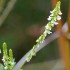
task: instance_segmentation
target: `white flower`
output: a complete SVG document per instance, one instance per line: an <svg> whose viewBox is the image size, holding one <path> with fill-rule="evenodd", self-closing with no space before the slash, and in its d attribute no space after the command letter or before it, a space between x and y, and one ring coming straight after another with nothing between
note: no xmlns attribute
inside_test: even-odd
<svg viewBox="0 0 70 70"><path fill-rule="evenodd" d="M61 16L59 16L58 15L57 20L60 20L61 18Z"/></svg>
<svg viewBox="0 0 70 70"><path fill-rule="evenodd" d="M37 42L39 42L38 38L36 41Z"/></svg>
<svg viewBox="0 0 70 70"><path fill-rule="evenodd" d="M55 22L57 20L55 16L54 19Z"/></svg>
<svg viewBox="0 0 70 70"><path fill-rule="evenodd" d="M48 20L51 20L51 17L49 16Z"/></svg>
<svg viewBox="0 0 70 70"><path fill-rule="evenodd" d="M44 33L45 37L47 33L45 29Z"/></svg>
<svg viewBox="0 0 70 70"><path fill-rule="evenodd" d="M60 10L59 15L62 15L62 12Z"/></svg>
<svg viewBox="0 0 70 70"><path fill-rule="evenodd" d="M54 27L54 24L51 24L52 27Z"/></svg>
<svg viewBox="0 0 70 70"><path fill-rule="evenodd" d="M27 56L26 61L29 62L31 60L32 56L30 57Z"/></svg>
<svg viewBox="0 0 70 70"><path fill-rule="evenodd" d="M51 28L48 24L44 27L47 29L51 30Z"/></svg>
<svg viewBox="0 0 70 70"><path fill-rule="evenodd" d="M51 34L52 32L48 30L47 33L47 34Z"/></svg>
<svg viewBox="0 0 70 70"><path fill-rule="evenodd" d="M35 41L38 42L42 43L42 39L41 41L43 35L42 35Z"/></svg>
<svg viewBox="0 0 70 70"><path fill-rule="evenodd" d="M53 11L50 11L50 13L53 13Z"/></svg>
<svg viewBox="0 0 70 70"><path fill-rule="evenodd" d="M51 34L53 32L48 32L48 34Z"/></svg>
<svg viewBox="0 0 70 70"><path fill-rule="evenodd" d="M50 13L54 13L56 11L55 8L52 12L51 10Z"/></svg>
<svg viewBox="0 0 70 70"><path fill-rule="evenodd" d="M3 55L2 61L5 62L5 59Z"/></svg>
<svg viewBox="0 0 70 70"><path fill-rule="evenodd" d="M0 52L1 54L1 50L0 48Z"/></svg>
<svg viewBox="0 0 70 70"><path fill-rule="evenodd" d="M55 22L52 24L56 25L59 23Z"/></svg>
<svg viewBox="0 0 70 70"><path fill-rule="evenodd" d="M54 23L53 19L51 22L52 23Z"/></svg>
<svg viewBox="0 0 70 70"><path fill-rule="evenodd" d="M13 65L16 63L14 61L10 63Z"/></svg>
<svg viewBox="0 0 70 70"><path fill-rule="evenodd" d="M37 55L36 54L34 47L33 47L31 51L31 55L33 56Z"/></svg>
<svg viewBox="0 0 70 70"><path fill-rule="evenodd" d="M8 69L7 65L6 67L3 68Z"/></svg>
<svg viewBox="0 0 70 70"><path fill-rule="evenodd" d="M53 14L50 14L50 16L53 16Z"/></svg>

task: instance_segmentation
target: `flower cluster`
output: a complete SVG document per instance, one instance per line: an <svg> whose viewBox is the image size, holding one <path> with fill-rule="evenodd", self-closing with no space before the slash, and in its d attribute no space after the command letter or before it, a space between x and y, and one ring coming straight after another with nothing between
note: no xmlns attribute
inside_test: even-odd
<svg viewBox="0 0 70 70"><path fill-rule="evenodd" d="M31 50L30 54L27 56L26 60L28 63L31 59L33 55L34 57L36 54L35 49L35 45Z"/></svg>
<svg viewBox="0 0 70 70"><path fill-rule="evenodd" d="M9 51L9 56L7 51L7 47L6 43L3 43L3 56L2 60L4 64L4 70L12 70L15 65L14 58L13 57L13 53L11 49Z"/></svg>
<svg viewBox="0 0 70 70"><path fill-rule="evenodd" d="M45 27L45 30L43 34L36 40L37 44L32 47L34 48L32 48L30 53L27 55L26 60L28 63L31 59L33 55L34 56L36 54L35 50L38 46L39 49L39 45L42 43L43 43L44 40L47 35L47 34L51 34L52 32L51 31L52 27L55 27L53 26L58 24L58 22L57 21L61 19L61 16L62 14L60 10L60 3L61 5L60 1L58 2L57 3L55 9L52 11L49 12L51 13L48 19L48 21L49 21Z"/></svg>

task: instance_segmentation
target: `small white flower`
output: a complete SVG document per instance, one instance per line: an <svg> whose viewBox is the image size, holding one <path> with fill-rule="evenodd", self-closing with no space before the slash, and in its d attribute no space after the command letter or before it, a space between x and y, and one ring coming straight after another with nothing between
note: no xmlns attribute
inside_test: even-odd
<svg viewBox="0 0 70 70"><path fill-rule="evenodd" d="M44 33L45 37L47 33L45 29Z"/></svg>
<svg viewBox="0 0 70 70"><path fill-rule="evenodd" d="M53 14L50 14L50 16L53 16Z"/></svg>
<svg viewBox="0 0 70 70"><path fill-rule="evenodd" d="M59 15L62 15L62 12L60 10Z"/></svg>
<svg viewBox="0 0 70 70"><path fill-rule="evenodd" d="M53 13L53 11L50 11L50 13Z"/></svg>
<svg viewBox="0 0 70 70"><path fill-rule="evenodd" d="M56 25L59 23L55 22L52 24Z"/></svg>
<svg viewBox="0 0 70 70"><path fill-rule="evenodd" d="M8 69L7 65L6 67L3 68Z"/></svg>
<svg viewBox="0 0 70 70"><path fill-rule="evenodd" d="M39 42L38 38L36 41L37 42Z"/></svg>
<svg viewBox="0 0 70 70"><path fill-rule="evenodd" d="M52 27L54 27L54 24L51 24Z"/></svg>
<svg viewBox="0 0 70 70"><path fill-rule="evenodd" d="M51 34L53 32L48 32L48 34Z"/></svg>
<svg viewBox="0 0 70 70"><path fill-rule="evenodd" d="M2 61L5 62L5 59L3 55Z"/></svg>
<svg viewBox="0 0 70 70"><path fill-rule="evenodd" d="M33 47L31 51L31 55L33 56L37 55L36 54L34 47Z"/></svg>
<svg viewBox="0 0 70 70"><path fill-rule="evenodd" d="M38 42L38 39L35 41Z"/></svg>
<svg viewBox="0 0 70 70"><path fill-rule="evenodd" d="M51 22L52 23L54 23L53 19Z"/></svg>
<svg viewBox="0 0 70 70"><path fill-rule="evenodd" d="M50 13L54 13L56 11L55 8L52 12L51 10Z"/></svg>
<svg viewBox="0 0 70 70"><path fill-rule="evenodd" d="M49 12L52 14L54 11L54 10Z"/></svg>
<svg viewBox="0 0 70 70"><path fill-rule="evenodd" d="M13 65L16 63L14 61L10 63Z"/></svg>
<svg viewBox="0 0 70 70"><path fill-rule="evenodd" d="M36 41L36 42L40 42L42 37L40 36Z"/></svg>
<svg viewBox="0 0 70 70"><path fill-rule="evenodd" d="M57 20L55 16L54 19L55 22Z"/></svg>
<svg viewBox="0 0 70 70"><path fill-rule="evenodd" d="M59 16L58 15L57 20L60 20L61 18L61 16Z"/></svg>
<svg viewBox="0 0 70 70"><path fill-rule="evenodd" d="M51 31L47 31L47 34L51 34L52 32Z"/></svg>
<svg viewBox="0 0 70 70"><path fill-rule="evenodd" d="M51 20L51 19L50 15L49 18L46 20Z"/></svg>
<svg viewBox="0 0 70 70"><path fill-rule="evenodd" d="M32 51L31 50L31 55L34 56L36 55L36 53Z"/></svg>
<svg viewBox="0 0 70 70"><path fill-rule="evenodd" d="M27 56L26 61L29 62L30 61L32 57L28 58Z"/></svg>

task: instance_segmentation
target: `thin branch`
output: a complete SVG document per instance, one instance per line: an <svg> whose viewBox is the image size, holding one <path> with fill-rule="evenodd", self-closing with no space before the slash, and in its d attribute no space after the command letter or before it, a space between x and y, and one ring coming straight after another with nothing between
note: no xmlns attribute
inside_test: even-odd
<svg viewBox="0 0 70 70"><path fill-rule="evenodd" d="M13 8L16 2L16 0L10 0L7 5L7 6L0 17L0 26L1 26L9 14L10 12Z"/></svg>

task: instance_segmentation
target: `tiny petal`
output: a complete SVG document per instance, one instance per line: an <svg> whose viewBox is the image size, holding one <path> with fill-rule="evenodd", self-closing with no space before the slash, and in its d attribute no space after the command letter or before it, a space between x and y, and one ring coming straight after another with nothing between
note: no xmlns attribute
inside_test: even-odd
<svg viewBox="0 0 70 70"><path fill-rule="evenodd" d="M49 16L48 20L51 20L51 17Z"/></svg>
<svg viewBox="0 0 70 70"><path fill-rule="evenodd" d="M60 20L61 18L61 16L59 16L58 15L57 20Z"/></svg>
<svg viewBox="0 0 70 70"><path fill-rule="evenodd" d="M51 34L52 32L48 30L47 33L47 34Z"/></svg>
<svg viewBox="0 0 70 70"><path fill-rule="evenodd" d="M45 37L47 33L45 29L44 33Z"/></svg>
<svg viewBox="0 0 70 70"><path fill-rule="evenodd" d="M5 62L5 59L3 55L2 61Z"/></svg>
<svg viewBox="0 0 70 70"><path fill-rule="evenodd" d="M31 60L27 58L26 57L26 61L29 62Z"/></svg>
<svg viewBox="0 0 70 70"><path fill-rule="evenodd" d="M54 21L56 21L56 17L55 16Z"/></svg>
<svg viewBox="0 0 70 70"><path fill-rule="evenodd" d="M55 8L52 12L51 10L50 13L52 13L56 11Z"/></svg>
<svg viewBox="0 0 70 70"><path fill-rule="evenodd" d="M31 60L32 56L31 57L27 57L26 60L28 62Z"/></svg>
<svg viewBox="0 0 70 70"><path fill-rule="evenodd" d="M37 42L39 42L38 38L36 41Z"/></svg>
<svg viewBox="0 0 70 70"><path fill-rule="evenodd" d="M55 22L52 24L56 25L59 23Z"/></svg>
<svg viewBox="0 0 70 70"><path fill-rule="evenodd" d="M16 63L14 61L10 63L13 65Z"/></svg>
<svg viewBox="0 0 70 70"><path fill-rule="evenodd" d="M50 11L50 13L53 13L53 11Z"/></svg>
<svg viewBox="0 0 70 70"><path fill-rule="evenodd" d="M31 51L31 55L34 56L36 55L35 48L33 47Z"/></svg>
<svg viewBox="0 0 70 70"><path fill-rule="evenodd" d="M52 24L52 27L54 27L54 24Z"/></svg>
<svg viewBox="0 0 70 70"><path fill-rule="evenodd" d="M48 32L48 34L51 34L53 32Z"/></svg>
<svg viewBox="0 0 70 70"><path fill-rule="evenodd" d="M6 67L3 68L8 69L7 65Z"/></svg>
<svg viewBox="0 0 70 70"><path fill-rule="evenodd" d="M52 23L54 23L53 19L51 22Z"/></svg>
<svg viewBox="0 0 70 70"><path fill-rule="evenodd" d="M44 27L47 29L51 30L51 28L48 24Z"/></svg>
<svg viewBox="0 0 70 70"><path fill-rule="evenodd" d="M49 15L52 16L53 16L53 14Z"/></svg>
<svg viewBox="0 0 70 70"><path fill-rule="evenodd" d="M60 10L59 15L62 15L62 12Z"/></svg>

